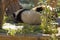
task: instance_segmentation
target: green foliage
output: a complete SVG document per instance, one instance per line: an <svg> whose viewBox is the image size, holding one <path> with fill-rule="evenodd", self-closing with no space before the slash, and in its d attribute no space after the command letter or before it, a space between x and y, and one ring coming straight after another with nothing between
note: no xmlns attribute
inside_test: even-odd
<svg viewBox="0 0 60 40"><path fill-rule="evenodd" d="M7 34L14 36L16 34L16 30L10 29Z"/></svg>
<svg viewBox="0 0 60 40"><path fill-rule="evenodd" d="M51 38L50 40L58 40L55 34L53 34L52 33Z"/></svg>
<svg viewBox="0 0 60 40"><path fill-rule="evenodd" d="M57 25L53 23L56 23L54 17L53 18L54 15L53 14L55 13L49 10L51 9L47 8L47 4L46 7L44 11L43 10L43 15L41 17L41 23L40 28L43 32L43 33L47 34L51 34L51 36L52 36L53 33L54 35L53 34L54 38L51 40L55 40L55 38L57 36L55 36L58 31L56 26ZM52 38L52 37L51 37L51 38Z"/></svg>

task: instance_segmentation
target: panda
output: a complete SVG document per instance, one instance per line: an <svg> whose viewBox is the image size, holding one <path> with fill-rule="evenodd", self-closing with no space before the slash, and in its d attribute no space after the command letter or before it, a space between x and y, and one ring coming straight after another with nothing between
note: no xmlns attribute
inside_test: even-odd
<svg viewBox="0 0 60 40"><path fill-rule="evenodd" d="M40 16L42 16L42 14L40 12L44 10L45 6L38 6L31 9L32 10L27 9L23 9L17 10L17 11L13 13L13 15L15 22L16 22L19 23L17 22L21 23L19 22L30 24L40 24L41 22ZM47 6L48 9L50 7L51 8L49 5L49 7ZM51 10L51 11L52 11L53 10Z"/></svg>
<svg viewBox="0 0 60 40"><path fill-rule="evenodd" d="M40 17L41 15L39 11L39 8L37 8L37 11L26 9L21 9L13 13L13 16L16 23L20 23L21 21L21 23L34 24L40 24L41 22ZM41 10L41 9L40 8L40 10Z"/></svg>

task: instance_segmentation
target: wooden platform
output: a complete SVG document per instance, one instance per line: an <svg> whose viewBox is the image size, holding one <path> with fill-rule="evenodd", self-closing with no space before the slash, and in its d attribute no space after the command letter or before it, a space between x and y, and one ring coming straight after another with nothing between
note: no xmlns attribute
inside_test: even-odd
<svg viewBox="0 0 60 40"><path fill-rule="evenodd" d="M0 40L49 40L49 37L44 37L32 36L10 36L4 35L0 35Z"/></svg>
<svg viewBox="0 0 60 40"><path fill-rule="evenodd" d="M35 34L26 35L28 34L24 35L17 35L13 36L7 35L3 33L4 34L0 34L0 40L49 40L50 38L48 34L39 34L33 35ZM60 36L58 36L58 39L60 40Z"/></svg>

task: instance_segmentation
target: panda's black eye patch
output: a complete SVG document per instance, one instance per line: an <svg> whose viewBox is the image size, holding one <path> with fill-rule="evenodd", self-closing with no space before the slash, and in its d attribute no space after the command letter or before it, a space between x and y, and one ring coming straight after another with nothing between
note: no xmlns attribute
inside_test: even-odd
<svg viewBox="0 0 60 40"><path fill-rule="evenodd" d="M36 8L37 13L38 12L43 11L43 8L41 7L37 7L39 8Z"/></svg>

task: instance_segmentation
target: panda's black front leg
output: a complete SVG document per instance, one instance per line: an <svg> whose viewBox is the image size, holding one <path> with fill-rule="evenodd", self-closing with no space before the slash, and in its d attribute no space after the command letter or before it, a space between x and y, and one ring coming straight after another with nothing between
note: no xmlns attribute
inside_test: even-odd
<svg viewBox="0 0 60 40"><path fill-rule="evenodd" d="M15 21L17 21L15 17L16 17L15 13L13 13L13 20L16 24L17 22Z"/></svg>
<svg viewBox="0 0 60 40"><path fill-rule="evenodd" d="M18 23L23 23L23 21L21 19L21 14L19 15L15 18L15 22Z"/></svg>
<svg viewBox="0 0 60 40"><path fill-rule="evenodd" d="M17 23L23 23L23 21L21 19L21 13L17 13L19 14L17 16L14 12L13 14L14 22Z"/></svg>

